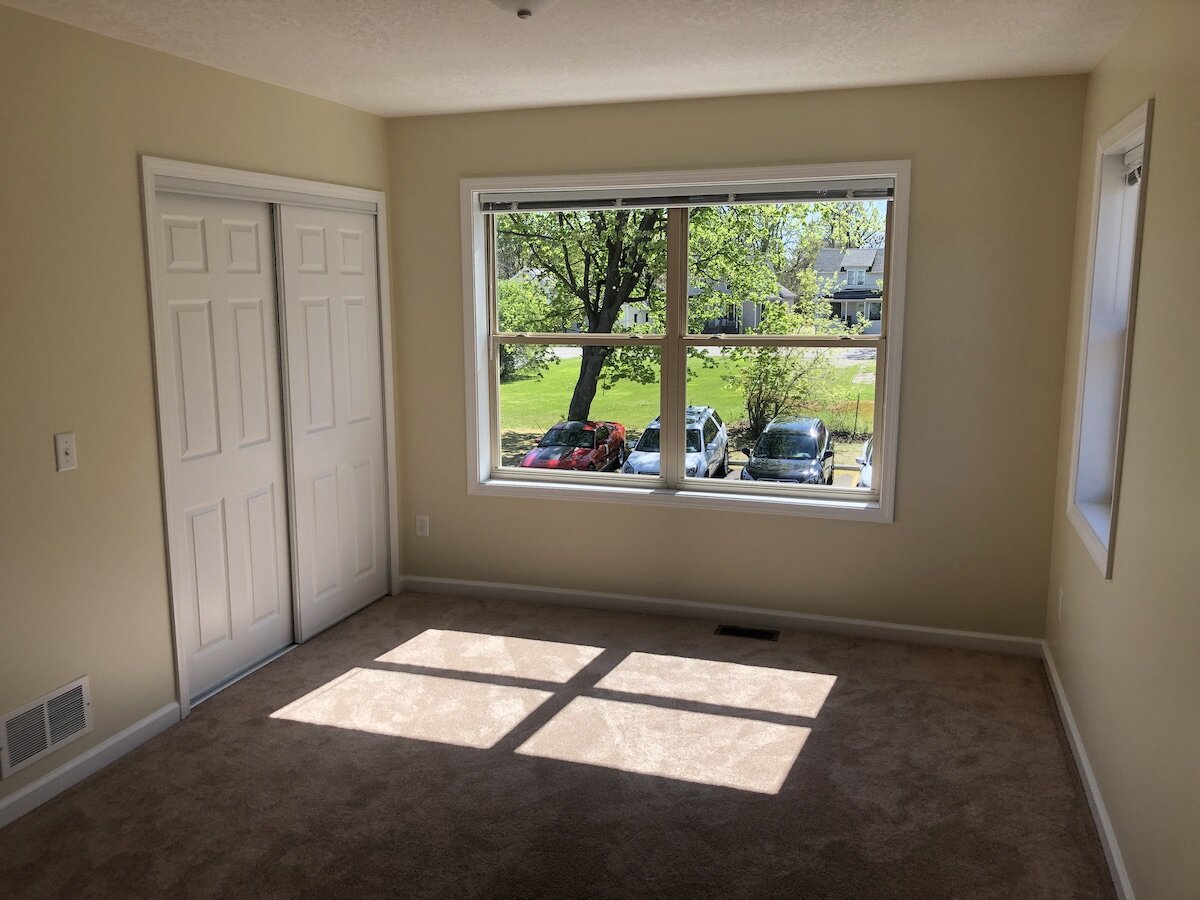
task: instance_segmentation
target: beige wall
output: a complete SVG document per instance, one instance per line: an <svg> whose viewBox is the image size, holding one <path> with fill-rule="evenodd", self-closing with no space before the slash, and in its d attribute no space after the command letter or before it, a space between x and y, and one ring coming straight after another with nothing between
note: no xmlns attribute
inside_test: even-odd
<svg viewBox="0 0 1200 900"><path fill-rule="evenodd" d="M0 711L83 674L92 675L96 729L86 739L0 784L1 798L174 699L136 156L143 153L377 188L392 185L404 510L431 513L434 538L418 540L405 520L406 573L637 593L1037 636L1045 626L1140 898L1181 898L1199 882L1200 738L1198 493L1190 461L1200 441L1191 390L1200 380L1195 280L1188 264L1199 242L1200 17L1192 0L1161 0L1147 10L1089 80L1071 77L395 120L387 127L374 117L0 7L0 349ZM898 157L914 161L897 523L870 525L784 517L466 496L458 177L777 164ZM1151 94L1157 108L1127 450L1114 579L1104 582L1063 515L1087 246L1076 240L1069 321L1065 302L1073 227L1087 235L1094 138ZM60 476L53 471L51 434L76 430L81 468ZM1051 499L1058 435L1058 500ZM1067 594L1060 623L1056 599L1060 585Z"/></svg>
<svg viewBox="0 0 1200 900"><path fill-rule="evenodd" d="M1041 636L1044 618L1064 339L1085 78L1059 77L761 97L542 110L393 120L389 124L399 389L406 414L402 434L405 574L589 589L731 603L944 627ZM893 158L912 159L912 201L896 523L881 525L739 513L652 508L632 510L613 504L471 497L466 492L463 333L459 177L717 167ZM414 537L411 514L430 513L432 538Z"/></svg>
<svg viewBox="0 0 1200 900"><path fill-rule="evenodd" d="M1200 433L1196 394L1200 379L1200 290L1193 266L1200 238L1200 7L1192 0L1169 0L1151 4L1092 74L1087 97L1062 424L1047 630L1048 640L1087 749L1139 900L1195 898L1200 890L1200 554L1200 491L1194 469ZM1124 468L1112 581L1105 581L1065 515L1083 306L1096 139L1151 95L1156 99ZM1056 614L1059 587L1065 592L1062 619Z"/></svg>
<svg viewBox="0 0 1200 900"><path fill-rule="evenodd" d="M174 695L138 174L138 154L143 153L369 187L386 188L385 126L379 118L0 7L0 419L0 696L0 711L11 709L87 672L92 678L95 730L83 739L0 784L0 798L173 700ZM67 430L78 432L79 469L62 475L54 471L52 434Z"/></svg>

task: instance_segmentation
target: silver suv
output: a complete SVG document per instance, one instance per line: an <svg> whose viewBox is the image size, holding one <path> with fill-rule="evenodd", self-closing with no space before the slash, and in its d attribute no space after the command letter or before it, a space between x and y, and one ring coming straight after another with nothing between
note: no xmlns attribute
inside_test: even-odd
<svg viewBox="0 0 1200 900"><path fill-rule="evenodd" d="M690 477L725 478L729 470L729 454L727 430L716 410L707 406L688 406L686 413L686 451L685 474ZM636 444L631 450L621 471L628 474L660 474L660 421L657 416L645 429Z"/></svg>

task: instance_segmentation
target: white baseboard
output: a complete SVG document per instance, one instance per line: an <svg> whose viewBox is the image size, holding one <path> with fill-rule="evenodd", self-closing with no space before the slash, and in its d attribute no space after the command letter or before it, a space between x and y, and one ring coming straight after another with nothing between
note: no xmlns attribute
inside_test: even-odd
<svg viewBox="0 0 1200 900"><path fill-rule="evenodd" d="M723 620L729 623L822 632L856 637L909 642L1042 658L1042 640L1035 638L900 624L734 605L624 594L409 575L403 578L404 591L550 603L579 607Z"/></svg>
<svg viewBox="0 0 1200 900"><path fill-rule="evenodd" d="M180 720L180 708L178 703L171 703L102 742L0 801L0 829L48 800L110 764Z"/></svg>
<svg viewBox="0 0 1200 900"><path fill-rule="evenodd" d="M1075 758L1118 897L1122 900L1135 900L1134 894L1117 840L1084 745L1055 665L1049 643L1044 643L1043 659L1055 701L1057 705L1069 745Z"/></svg>

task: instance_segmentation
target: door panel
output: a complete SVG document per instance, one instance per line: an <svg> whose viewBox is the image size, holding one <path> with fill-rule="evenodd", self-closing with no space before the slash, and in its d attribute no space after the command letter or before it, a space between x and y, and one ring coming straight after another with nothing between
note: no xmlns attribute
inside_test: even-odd
<svg viewBox="0 0 1200 900"><path fill-rule="evenodd" d="M377 490L372 477L371 460L367 459L352 466L355 518L355 576L362 576L370 573L378 561L376 557L377 544L375 532L373 497Z"/></svg>
<svg viewBox="0 0 1200 900"><path fill-rule="evenodd" d="M191 554L190 560L194 578L197 614L198 648L207 648L231 638L231 617L226 548L227 540L223 500L187 512Z"/></svg>
<svg viewBox="0 0 1200 900"><path fill-rule="evenodd" d="M280 543L275 512L276 508L275 487L272 483L247 496L245 503L246 521L249 545L247 580L252 602L253 622L258 623L271 616L278 614L285 603L290 604L290 597L282 595L279 582L279 562L276 551Z"/></svg>
<svg viewBox="0 0 1200 900"><path fill-rule="evenodd" d="M281 394L270 208L266 204L158 193L160 256L154 260L158 366L172 384L160 400L164 457L170 487L166 511L176 538L171 555L173 588L181 615L179 642L185 655L191 697L197 697L293 642Z"/></svg>
<svg viewBox="0 0 1200 900"><path fill-rule="evenodd" d="M220 452L220 429L218 413L215 354L210 300L172 302L177 371L182 459L194 459Z"/></svg>
<svg viewBox="0 0 1200 900"><path fill-rule="evenodd" d="M281 205L279 213L288 399L292 425L290 451L295 490L294 506L300 633L304 640L386 593L388 563L379 299L374 218L368 214Z"/></svg>
<svg viewBox="0 0 1200 900"><path fill-rule="evenodd" d="M311 551L304 554L301 571L310 566L312 573L312 597L318 602L339 586L340 523L338 497L338 474L336 465L312 474L312 507L308 517L311 522ZM305 546L306 542L302 540L301 545Z"/></svg>
<svg viewBox="0 0 1200 900"><path fill-rule="evenodd" d="M267 357L262 305L262 300L237 300L230 303L233 313L237 363L240 438L239 446L245 448L271 439L269 410L271 402L266 366Z"/></svg>
<svg viewBox="0 0 1200 900"><path fill-rule="evenodd" d="M328 297L300 297L299 302L304 318L303 357L300 361L305 390L308 398L306 431L310 433L335 427L333 356Z"/></svg>

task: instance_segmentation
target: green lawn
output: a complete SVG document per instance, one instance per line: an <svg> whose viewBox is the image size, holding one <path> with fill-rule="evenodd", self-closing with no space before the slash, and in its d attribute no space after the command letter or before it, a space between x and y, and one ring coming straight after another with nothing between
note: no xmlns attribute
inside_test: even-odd
<svg viewBox="0 0 1200 900"><path fill-rule="evenodd" d="M567 358L551 365L539 379L519 379L499 385L501 432L541 433L564 418L578 374L579 360ZM838 400L825 409L805 411L823 418L835 432L864 434L869 430L874 407L874 383L855 382L854 377L874 372L874 360L867 360L833 368ZM659 385L620 381L609 390L599 389L592 407L592 419L621 422L634 437L659 413ZM730 425L745 419L744 399L740 390L726 385L721 377L734 363L729 359L716 357L714 366L705 366L699 361L691 360L687 403L694 405L712 405ZM854 426L856 401L858 405L858 428Z"/></svg>

